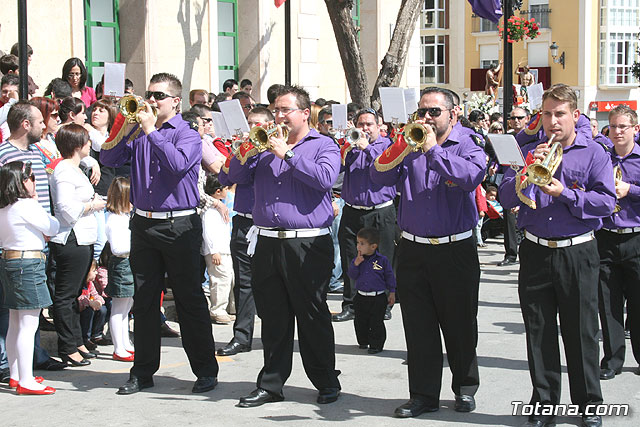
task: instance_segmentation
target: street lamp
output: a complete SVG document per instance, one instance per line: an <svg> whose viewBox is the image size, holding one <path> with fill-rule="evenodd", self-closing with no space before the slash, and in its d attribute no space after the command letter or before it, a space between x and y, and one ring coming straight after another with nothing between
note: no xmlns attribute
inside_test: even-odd
<svg viewBox="0 0 640 427"><path fill-rule="evenodd" d="M557 63L562 64L564 70L565 66L565 52L563 51L559 58L558 53L559 47L556 43L555 41L554 41L549 48L550 48L552 58L554 63Z"/></svg>

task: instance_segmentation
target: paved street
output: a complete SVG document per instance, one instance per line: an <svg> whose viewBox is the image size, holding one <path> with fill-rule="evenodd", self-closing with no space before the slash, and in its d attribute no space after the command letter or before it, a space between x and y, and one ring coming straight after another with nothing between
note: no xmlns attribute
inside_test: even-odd
<svg viewBox="0 0 640 427"><path fill-rule="evenodd" d="M103 353L87 368L69 368L60 372L43 372L47 383L58 390L54 396L18 396L6 387L0 388L0 406L5 414L3 425L18 426L58 426L70 423L96 426L147 425L277 425L325 425L329 422L345 421L352 425L419 425L423 426L492 425L515 426L525 421L525 417L511 415L513 400L529 401L531 389L526 359L524 333L517 295L517 267L496 267L495 263L503 258L502 244L490 239L488 248L481 250L482 279L480 291L478 352L481 384L476 396L477 410L465 415L453 411L453 394L450 388L451 375L447 367L444 371L440 411L405 420L392 418L393 410L408 399L407 372L404 364L405 347L399 306L394 308L392 320L386 322L388 336L385 351L375 356L357 348L352 322L335 324L337 368L341 370L342 395L337 403L319 406L315 401L316 391L304 374L299 354L295 355L293 372L284 389L286 401L248 409L235 408L238 398L253 390L262 359L258 324L254 352L220 358L220 385L213 391L199 396L190 392L194 379L178 339L163 339L161 368L154 378L156 387L131 396L115 395L116 388L127 380L130 364L111 360L112 347L98 347ZM640 425L635 411L640 407L640 378L632 373L635 364L628 345L626 367L620 376L602 383L605 402L631 404L631 414L627 417L610 417L603 419L606 426ZM214 334L219 347L231 338L232 327L214 325ZM558 425L579 425L579 418L564 417L558 420ZM563 403L570 403L566 372L563 376ZM339 312L340 295L330 295L330 309ZM52 336L46 336L47 343L52 342Z"/></svg>

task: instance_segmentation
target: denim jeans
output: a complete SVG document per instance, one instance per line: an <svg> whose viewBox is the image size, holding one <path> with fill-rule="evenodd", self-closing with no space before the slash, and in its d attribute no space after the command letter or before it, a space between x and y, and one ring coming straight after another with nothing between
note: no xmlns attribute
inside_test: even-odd
<svg viewBox="0 0 640 427"><path fill-rule="evenodd" d="M342 269L338 237L338 231L344 205L345 201L341 198L336 198L335 201L339 208L338 215L334 219L331 227L333 244L334 246L334 266L331 277L329 287L330 290L338 289L343 284L339 281L342 274Z"/></svg>

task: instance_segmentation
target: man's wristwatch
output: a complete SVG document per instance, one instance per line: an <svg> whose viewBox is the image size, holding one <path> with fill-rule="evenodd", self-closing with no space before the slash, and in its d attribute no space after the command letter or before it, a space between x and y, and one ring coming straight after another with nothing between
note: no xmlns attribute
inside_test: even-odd
<svg viewBox="0 0 640 427"><path fill-rule="evenodd" d="M294 157L295 153L291 150L288 150L284 155L284 160L287 161Z"/></svg>

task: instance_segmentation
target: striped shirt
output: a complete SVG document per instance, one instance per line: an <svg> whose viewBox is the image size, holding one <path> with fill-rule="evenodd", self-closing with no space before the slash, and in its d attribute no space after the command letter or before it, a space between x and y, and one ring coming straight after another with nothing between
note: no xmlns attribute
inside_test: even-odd
<svg viewBox="0 0 640 427"><path fill-rule="evenodd" d="M45 165L43 160L43 156L35 144L30 144L28 150L24 151L12 145L9 140L0 144L0 166L15 161L20 161L24 162L31 161L32 165L32 170L36 178L36 190L40 205L44 208L47 213L51 213L49 192L48 175L45 170Z"/></svg>

